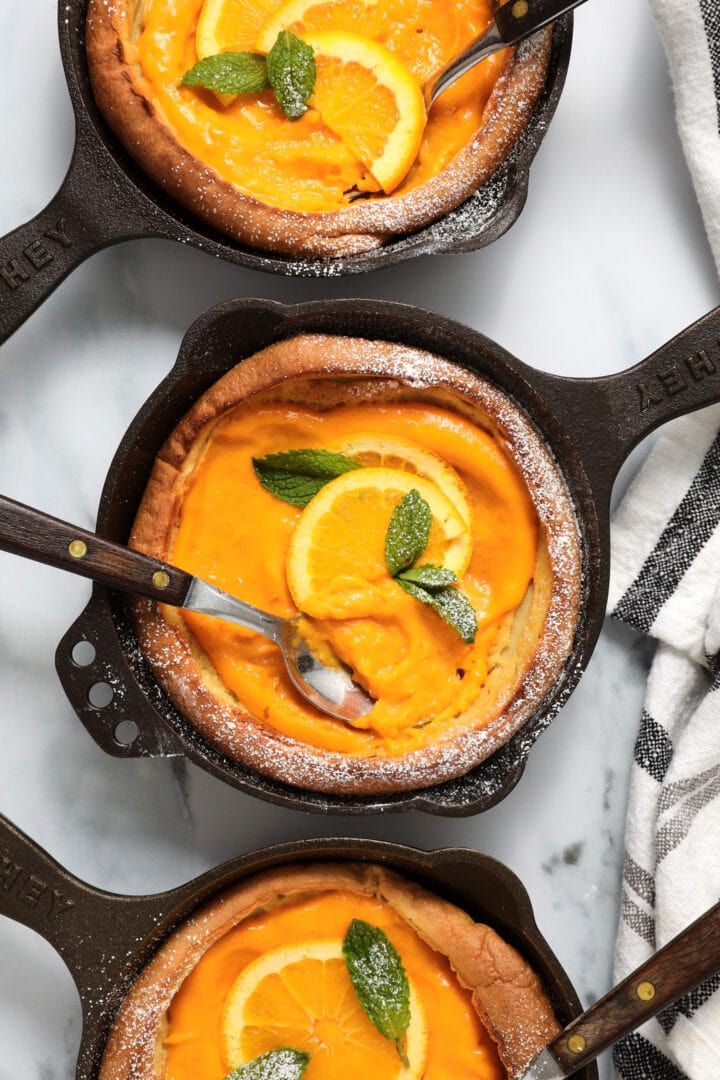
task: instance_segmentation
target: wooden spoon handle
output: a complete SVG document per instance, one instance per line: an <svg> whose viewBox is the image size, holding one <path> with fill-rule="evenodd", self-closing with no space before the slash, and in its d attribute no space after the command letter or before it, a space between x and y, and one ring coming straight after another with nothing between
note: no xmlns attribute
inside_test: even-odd
<svg viewBox="0 0 720 1080"><path fill-rule="evenodd" d="M113 587L175 606L182 606L193 578L190 574L146 556L0 495L0 549L83 576Z"/></svg>
<svg viewBox="0 0 720 1080"><path fill-rule="evenodd" d="M561 1036L548 1048L567 1074L571 1075L625 1035L635 1030L658 1012L720 970L720 903L718 903L562 1032Z"/></svg>

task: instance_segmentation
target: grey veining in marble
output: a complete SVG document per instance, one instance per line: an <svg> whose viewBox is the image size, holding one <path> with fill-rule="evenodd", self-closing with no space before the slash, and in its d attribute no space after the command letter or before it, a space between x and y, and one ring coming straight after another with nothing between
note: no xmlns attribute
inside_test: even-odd
<svg viewBox="0 0 720 1080"><path fill-rule="evenodd" d="M473 325L528 362L565 375L600 375L631 365L720 300L718 286L676 134L666 65L644 0L593 0L577 13L574 53L565 94L533 170L527 206L517 225L493 247L472 255L424 261L365 277L323 282L289 281L231 267L187 248L155 241L134 242L97 255L75 273L0 352L0 491L91 528L106 467L132 415L173 362L181 336L194 316L221 299L245 294L292 300L334 296L385 297L431 307ZM499 857L520 875L532 895L538 923L588 1005L609 988L629 766L650 653L646 644L618 626L608 626L578 691L535 748L521 784L503 804L475 820L451 821L413 816L358 820L312 818L254 802L182 762L120 762L103 755L88 738L64 699L52 666L56 643L86 602L88 584L43 567L0 555L0 716L0 809L79 875L106 889L140 893L169 887L224 859L275 840L334 834L396 839L425 847L465 843ZM8 231L41 209L59 185L70 157L73 125L56 44L54 0L5 0L0 7L0 38L4 45L4 107L0 112L0 232ZM80 1014L72 984L60 960L29 931L0 920L0 1079L71 1080L79 1038ZM622 489L644 451L641 446L619 480Z"/></svg>

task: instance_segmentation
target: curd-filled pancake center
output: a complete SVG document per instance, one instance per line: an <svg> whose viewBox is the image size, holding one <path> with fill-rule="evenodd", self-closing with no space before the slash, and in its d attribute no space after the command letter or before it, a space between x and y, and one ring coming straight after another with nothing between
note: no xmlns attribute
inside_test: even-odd
<svg viewBox="0 0 720 1080"><path fill-rule="evenodd" d="M336 655L377 702L368 715L350 726L324 715L303 700L290 683L278 647L264 637L224 622L184 612L182 616L201 652L240 705L277 732L318 748L352 754L399 755L425 744L428 725L440 732L478 699L490 671L508 645L515 614L529 594L538 555L538 519L524 480L496 437L457 412L426 401L405 401L343 405L321 410L289 403L245 403L221 416L189 463L169 556L170 561L262 609L284 617L304 615L304 633L320 657ZM298 462L301 451L312 464L340 463L338 475L314 480L290 475L290 490L264 466ZM408 554L404 546L419 522L425 530L418 546ZM293 505L297 483L316 485Z"/></svg>
<svg viewBox="0 0 720 1080"><path fill-rule="evenodd" d="M310 1056L303 1080L403 1080L449 1080L505 1080L495 1044L473 1007L471 991L461 985L447 958L434 950L388 905L376 898L340 890L285 899L270 909L248 917L207 950L180 987L171 1004L164 1033L165 1080L222 1080L234 1069L285 1046ZM404 1067L395 1044L375 1027L364 1010L351 980L341 946L354 919L386 934L407 973L410 989L409 1022L402 1041L408 1064Z"/></svg>
<svg viewBox="0 0 720 1080"><path fill-rule="evenodd" d="M464 76L438 100L426 118L420 87L488 26L492 18L492 0L345 0L290 0L284 4L273 0L147 0L139 6L130 48L147 99L183 148L244 194L270 206L298 212L326 212L349 206L353 201L409 191L441 172L478 131L488 99L507 62L507 53L496 54ZM205 54L250 53L263 57L285 29L314 48L316 75L306 109L298 118L288 118L272 88L230 96L200 86L183 84L183 78Z"/></svg>

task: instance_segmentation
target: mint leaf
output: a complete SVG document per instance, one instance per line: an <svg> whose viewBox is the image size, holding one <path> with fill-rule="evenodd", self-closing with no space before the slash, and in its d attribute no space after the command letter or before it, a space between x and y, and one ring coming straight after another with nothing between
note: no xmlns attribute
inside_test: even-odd
<svg viewBox="0 0 720 1080"><path fill-rule="evenodd" d="M293 120L299 119L307 110L307 103L314 91L316 78L316 67L313 49L307 44L288 30L281 30L267 57L267 74L281 108L287 117Z"/></svg>
<svg viewBox="0 0 720 1080"><path fill-rule="evenodd" d="M424 564L402 572L395 576L398 581L416 584L430 591L436 591L457 582L458 578L454 572L449 569L428 564Z"/></svg>
<svg viewBox="0 0 720 1080"><path fill-rule="evenodd" d="M414 487L404 497L392 513L386 536L385 555L387 568L393 577L401 572L410 568L424 552L428 544L432 519L431 507Z"/></svg>
<svg viewBox="0 0 720 1080"><path fill-rule="evenodd" d="M224 94L235 94L256 93L270 87L265 57L249 52L224 52L201 60L185 73L180 85L191 86L199 86Z"/></svg>
<svg viewBox="0 0 720 1080"><path fill-rule="evenodd" d="M405 1067L409 1065L402 1040L410 1022L410 990L408 978L399 955L389 938L381 929L361 920L352 920L343 943L343 952L352 984L359 1000L368 1017L382 1035L394 1042Z"/></svg>
<svg viewBox="0 0 720 1080"><path fill-rule="evenodd" d="M385 558L389 572L401 587L416 599L430 606L449 624L453 627L467 644L473 644L477 631L477 616L469 601L454 585L458 579L452 570L430 564L413 566L427 548L432 521L432 512L429 505L416 489L411 489L392 513L386 536Z"/></svg>
<svg viewBox="0 0 720 1080"><path fill-rule="evenodd" d="M230 1073L226 1080L300 1080L309 1065L311 1055L291 1048L279 1048L271 1051L260 1056Z"/></svg>
<svg viewBox="0 0 720 1080"><path fill-rule="evenodd" d="M475 611L469 601L457 588L450 586L432 591L410 581L404 575L396 578L399 585L414 598L430 606L450 625L455 629L466 644L473 644L477 631L477 619Z"/></svg>
<svg viewBox="0 0 720 1080"><path fill-rule="evenodd" d="M253 465L257 476L263 487L277 497L294 506L304 508L329 480L361 467L357 462L338 453L320 449L300 449L270 454L262 458L253 458Z"/></svg>

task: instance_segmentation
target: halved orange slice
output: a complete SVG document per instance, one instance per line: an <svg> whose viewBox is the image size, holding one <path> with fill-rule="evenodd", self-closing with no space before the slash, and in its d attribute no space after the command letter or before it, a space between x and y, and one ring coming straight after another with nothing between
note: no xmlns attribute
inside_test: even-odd
<svg viewBox="0 0 720 1080"><path fill-rule="evenodd" d="M205 0L201 10L196 30L196 48L199 60L226 51L255 51L256 47L255 43L259 32L279 7L278 0Z"/></svg>
<svg viewBox="0 0 720 1080"><path fill-rule="evenodd" d="M422 1080L427 1054L427 1025L420 1000L411 983L410 990L411 1019L406 1038L409 1067L404 1067L393 1043L381 1035L366 1015L354 991L343 955L341 939L331 939L279 947L264 954L246 967L233 984L226 1000L221 1023L222 1063L228 1072L273 1049L290 1047L309 1053L311 1058L304 1080L387 1080Z"/></svg>
<svg viewBox="0 0 720 1080"><path fill-rule="evenodd" d="M472 511L465 485L457 472L438 455L402 438L380 436L370 432L355 435L336 440L326 448L340 453L366 467L384 467L410 473L432 482L447 496L457 509L469 529L472 523Z"/></svg>
<svg viewBox="0 0 720 1080"><path fill-rule="evenodd" d="M407 493L414 489L426 500L433 514L428 547L419 561L449 568L460 578L469 564L472 551L471 533L453 502L434 483L408 472L387 468L363 468L343 475L329 482L311 501L300 516L291 540L286 567L288 584L294 602L301 611L315 618L337 617L337 612L351 610L357 615L357 603L372 602L372 588L389 580L385 557L385 538L392 513Z"/></svg>
<svg viewBox="0 0 720 1080"><path fill-rule="evenodd" d="M357 34L328 31L307 35L306 40L315 51L317 74L315 90L311 103L327 126L340 137L349 150L365 165L386 194L391 193L405 177L418 154L427 121L427 116L420 83L400 59L383 45Z"/></svg>
<svg viewBox="0 0 720 1080"><path fill-rule="evenodd" d="M362 35L339 31L309 33L302 38L314 49L317 72L315 90L310 102L328 128L341 138L346 147L368 170L376 184L368 183L368 189L379 186L386 194L392 192L404 178L418 154L427 119L420 83L401 60L386 47Z"/></svg>
<svg viewBox="0 0 720 1080"><path fill-rule="evenodd" d="M373 36L367 24L367 17L378 4L378 0L286 0L265 23L260 32L255 43L256 51L268 53L281 31L287 29L304 38L305 34L326 30L356 32L359 24L368 36Z"/></svg>

